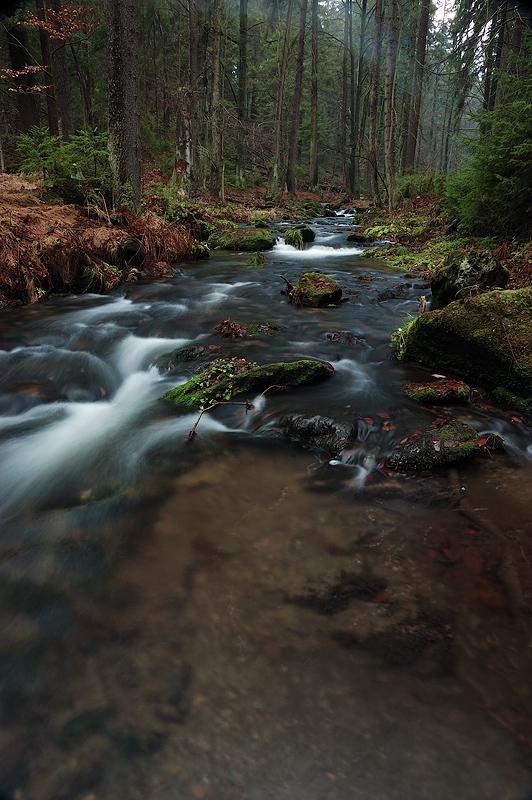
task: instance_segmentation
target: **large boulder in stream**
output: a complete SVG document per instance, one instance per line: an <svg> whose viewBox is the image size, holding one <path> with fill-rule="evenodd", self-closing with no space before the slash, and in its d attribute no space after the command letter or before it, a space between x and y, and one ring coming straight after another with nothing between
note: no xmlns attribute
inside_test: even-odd
<svg viewBox="0 0 532 800"><path fill-rule="evenodd" d="M251 252L262 251L272 249L275 243L275 239L272 233L268 230L260 228L260 229L235 228L218 231L210 235L207 244L212 249L222 249L226 250Z"/></svg>
<svg viewBox="0 0 532 800"><path fill-rule="evenodd" d="M488 250L472 250L468 253L458 250L447 255L444 265L435 272L431 280L431 310L443 308L456 299L460 298L470 289L476 292L483 291L496 287L505 288L508 278L508 272Z"/></svg>
<svg viewBox="0 0 532 800"><path fill-rule="evenodd" d="M316 415L310 416L297 415L285 417L281 421L279 427L282 435L307 447L313 447L324 451L332 456L339 456L342 451L353 443L357 434L357 426L346 422L338 423L331 419Z"/></svg>
<svg viewBox="0 0 532 800"><path fill-rule="evenodd" d="M307 359L293 362L276 362L260 366L244 358L218 358L205 370L185 383L174 388L161 398L175 408L193 410L204 409L221 402L228 402L241 393L263 391L269 388L288 388L320 382L334 375L334 369L330 363Z"/></svg>
<svg viewBox="0 0 532 800"><path fill-rule="evenodd" d="M295 247L300 250L303 250L305 243L314 241L315 237L315 233L310 226L303 224L302 224L286 228L284 232L285 243Z"/></svg>
<svg viewBox="0 0 532 800"><path fill-rule="evenodd" d="M442 372L452 372L497 393L502 399L525 410L532 411L532 349L530 345L532 338L532 287L522 289L487 292L479 296L451 303L442 310L425 313L394 333L392 337L398 348L396 355L399 359L416 361Z"/></svg>
<svg viewBox="0 0 532 800"><path fill-rule="evenodd" d="M342 289L340 285L337 281L322 273L318 272L305 272L300 274L298 282L295 287L288 285L287 292L291 303L296 306L311 307L315 308L338 304L342 296Z"/></svg>

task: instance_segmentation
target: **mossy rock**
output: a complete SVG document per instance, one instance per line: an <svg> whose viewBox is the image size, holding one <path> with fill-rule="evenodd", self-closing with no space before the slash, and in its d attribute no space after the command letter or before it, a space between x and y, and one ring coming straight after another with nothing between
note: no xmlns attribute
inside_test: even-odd
<svg viewBox="0 0 532 800"><path fill-rule="evenodd" d="M193 410L205 408L220 402L228 402L241 393L255 391L262 391L272 386L294 387L319 382L334 375L334 369L329 363L311 360L301 360L294 362L276 362L260 366L240 358L221 358L215 360L205 371L165 394L162 399L175 408Z"/></svg>
<svg viewBox="0 0 532 800"><path fill-rule="evenodd" d="M451 372L477 383L490 390L501 388L511 393L516 399L526 403L532 402L532 287L522 289L487 292L477 297L451 303L442 310L425 313L395 333L392 338L398 348L397 357L405 360L416 361L443 372Z"/></svg>
<svg viewBox="0 0 532 800"><path fill-rule="evenodd" d="M303 218L307 218L320 217L324 216L324 210L322 205L319 201L309 200L303 204L301 209L300 216Z"/></svg>
<svg viewBox="0 0 532 800"><path fill-rule="evenodd" d="M488 250L472 250L468 253L461 251L454 251L447 255L443 266L436 270L431 280L431 310L443 308L473 287L476 292L483 291L496 287L505 288L508 278L508 271Z"/></svg>
<svg viewBox="0 0 532 800"><path fill-rule="evenodd" d="M339 303L342 296L342 289L340 285L337 281L322 273L316 272L306 272L300 274L297 285L290 290L289 294L290 300L293 305L308 307L323 307Z"/></svg>
<svg viewBox="0 0 532 800"><path fill-rule="evenodd" d="M260 229L266 229L268 228L268 224L265 220L260 218L255 218L254 223L255 228Z"/></svg>
<svg viewBox="0 0 532 800"><path fill-rule="evenodd" d="M402 388L403 393L409 398L423 402L437 403L444 402L469 402L471 389L465 382L456 380L445 379L432 382L418 383L407 383Z"/></svg>
<svg viewBox="0 0 532 800"><path fill-rule="evenodd" d="M330 218L335 217L337 216L336 212L332 209L328 207L324 207L322 212L324 217Z"/></svg>
<svg viewBox="0 0 532 800"><path fill-rule="evenodd" d="M363 244L370 244L375 242L375 237L370 235L365 234L356 232L351 232L347 237L347 241L349 242Z"/></svg>
<svg viewBox="0 0 532 800"><path fill-rule="evenodd" d="M195 360L204 355L205 348L199 348L193 345L189 345L164 354L154 359L150 366L157 368L160 373L163 373L175 369L178 363L185 361L190 361Z"/></svg>
<svg viewBox="0 0 532 800"><path fill-rule="evenodd" d="M395 469L418 470L429 469L472 457L481 452L490 452L496 449L502 449L503 445L501 438L493 433L481 438L475 428L464 423L449 421L440 426L434 425L424 432L418 431L401 441L387 459L387 465Z"/></svg>
<svg viewBox="0 0 532 800"><path fill-rule="evenodd" d="M248 252L261 251L272 249L275 243L275 239L273 235L269 230L259 229L236 228L230 230L218 231L210 236L208 240L208 246L212 249L220 249L236 251L244 251Z"/></svg>
<svg viewBox="0 0 532 800"><path fill-rule="evenodd" d="M284 233L285 243L301 250L303 249L306 242L313 242L315 238L315 232L308 226L304 224L286 228Z"/></svg>

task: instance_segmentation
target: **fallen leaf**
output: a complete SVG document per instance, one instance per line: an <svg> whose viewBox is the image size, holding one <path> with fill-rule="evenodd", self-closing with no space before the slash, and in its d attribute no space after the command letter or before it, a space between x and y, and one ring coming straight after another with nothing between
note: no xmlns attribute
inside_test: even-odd
<svg viewBox="0 0 532 800"><path fill-rule="evenodd" d="M390 420L390 415L386 413L379 413L376 415L382 419Z"/></svg>
<svg viewBox="0 0 532 800"><path fill-rule="evenodd" d="M464 554L462 557L462 561L465 567L476 574L480 574L485 570L485 565L483 560L473 555L469 554Z"/></svg>
<svg viewBox="0 0 532 800"><path fill-rule="evenodd" d="M456 554L449 548L442 548L441 552L449 561L454 563L458 560Z"/></svg>
<svg viewBox="0 0 532 800"><path fill-rule="evenodd" d="M395 425L392 423L388 421L384 421L382 425L382 430L385 431L391 431L395 430Z"/></svg>
<svg viewBox="0 0 532 800"><path fill-rule="evenodd" d="M483 437L476 439L475 442L479 447L483 447L487 442L487 438L484 438Z"/></svg>
<svg viewBox="0 0 532 800"><path fill-rule="evenodd" d="M368 425L372 425L374 424L374 420L372 418L368 417L364 417L363 419Z"/></svg>

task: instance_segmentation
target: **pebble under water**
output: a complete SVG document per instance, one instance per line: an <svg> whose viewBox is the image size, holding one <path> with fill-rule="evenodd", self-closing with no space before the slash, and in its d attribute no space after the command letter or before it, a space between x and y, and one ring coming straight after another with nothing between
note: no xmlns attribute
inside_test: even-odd
<svg viewBox="0 0 532 800"><path fill-rule="evenodd" d="M212 253L210 260L176 265L174 279L123 286L108 296L83 295L52 300L4 313L0 320L0 796L20 800L449 800L525 800L532 797L532 517L532 426L529 418L485 401L455 406L421 406L401 394L404 382L430 379L432 370L392 361L389 334L417 313L419 296L428 292L420 277L401 275L346 241L352 217L312 220L316 241L301 252L279 241L261 269L247 266L248 254ZM237 355L259 363L307 357L332 363L336 375L324 384L248 398L253 408L227 404L202 415L194 442L187 437L199 415L173 411L160 398L217 357ZM408 473L386 469L386 457L402 438L428 426L440 414L502 436L505 450L447 468ZM283 420L290 414L318 415L358 426L355 442L333 455L282 436ZM347 302L331 308L293 308L280 289L308 269L326 272L342 285ZM268 327L266 334L224 340L214 328L225 319ZM159 372L153 360L190 345L195 358L175 358L170 370Z"/></svg>

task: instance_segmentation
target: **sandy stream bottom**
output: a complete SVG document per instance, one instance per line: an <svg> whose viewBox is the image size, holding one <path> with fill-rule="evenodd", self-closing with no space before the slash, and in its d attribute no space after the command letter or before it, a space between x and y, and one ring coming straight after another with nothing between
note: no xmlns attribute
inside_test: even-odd
<svg viewBox="0 0 532 800"><path fill-rule="evenodd" d="M96 601L87 600L69 637L48 654L47 679L40 701L22 713L9 735L25 747L26 782L15 796L25 800L171 800L427 800L524 800L532 790L530 666L530 631L513 617L497 574L498 542L469 523L453 505L446 472L414 479L389 478L379 490L326 492L314 475L315 457L307 452L236 446L175 479L173 494L162 504L152 530L147 528ZM507 531L521 531L529 524L530 471L503 458L459 473L473 506L483 508ZM307 602L310 586L334 603L334 587L343 575L372 576L386 588L342 599L329 614ZM526 571L532 552L519 538L516 546ZM430 624L429 636L415 638L424 624ZM498 503L510 492L520 503Z"/></svg>

